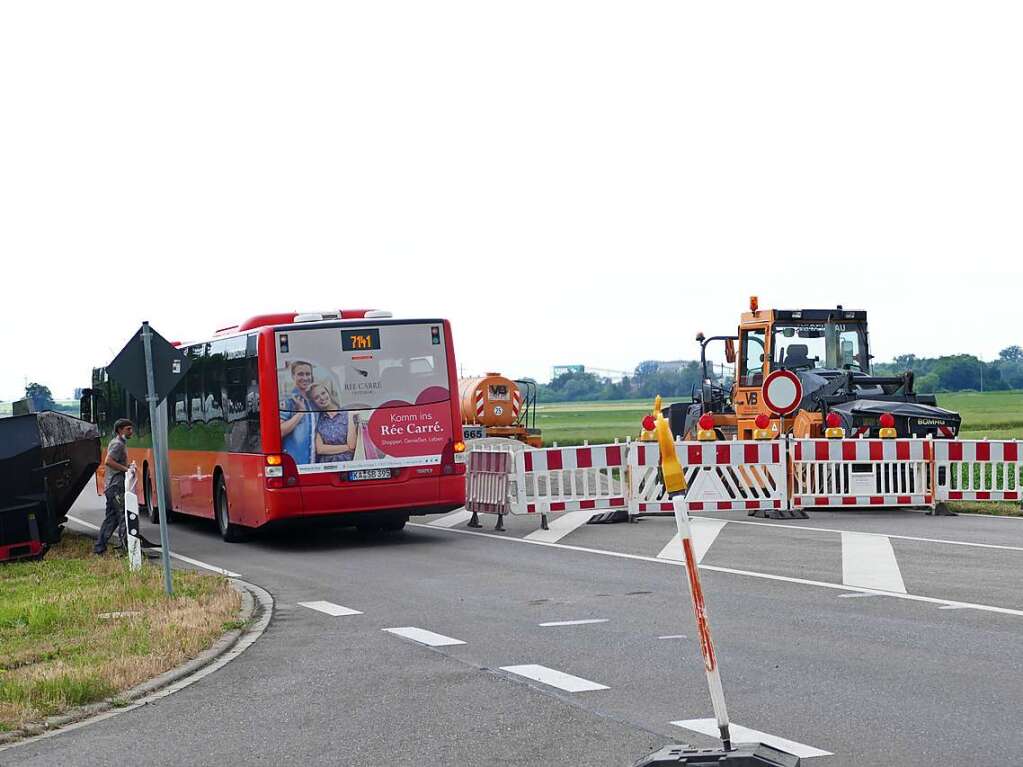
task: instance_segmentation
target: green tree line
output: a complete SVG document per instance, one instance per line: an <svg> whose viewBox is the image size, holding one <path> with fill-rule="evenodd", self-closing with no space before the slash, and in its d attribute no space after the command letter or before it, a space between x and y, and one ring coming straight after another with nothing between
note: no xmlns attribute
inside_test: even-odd
<svg viewBox="0 0 1023 767"><path fill-rule="evenodd" d="M973 355L964 354L929 358L908 354L898 355L892 362L874 363L873 373L880 376L899 375L908 370L915 371L915 390L926 393L938 392L1023 389L1023 346L1013 345L1002 350L997 360L985 362ZM589 372L566 372L537 388L540 402L571 401L594 401L653 397L658 394L673 398L689 396L701 380L701 367L696 360L668 368L655 361L646 361L637 366L633 374L617 383Z"/></svg>

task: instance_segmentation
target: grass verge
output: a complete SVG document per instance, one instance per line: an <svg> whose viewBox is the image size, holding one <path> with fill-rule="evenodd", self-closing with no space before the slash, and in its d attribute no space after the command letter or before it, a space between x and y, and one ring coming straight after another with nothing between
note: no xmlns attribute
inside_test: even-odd
<svg viewBox="0 0 1023 767"><path fill-rule="evenodd" d="M236 621L241 599L225 578L186 571L173 572L175 598L164 597L161 569L147 564L138 574L129 572L125 558L92 555L92 539L66 532L62 541L41 561L0 565L0 732L20 729L23 725L90 703L106 699L177 666L208 648Z"/></svg>

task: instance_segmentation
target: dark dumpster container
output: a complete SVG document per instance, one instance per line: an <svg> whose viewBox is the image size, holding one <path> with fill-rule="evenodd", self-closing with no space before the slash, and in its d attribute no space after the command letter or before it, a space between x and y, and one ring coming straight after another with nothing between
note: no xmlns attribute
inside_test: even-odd
<svg viewBox="0 0 1023 767"><path fill-rule="evenodd" d="M94 474L100 460L99 432L94 424L56 412L45 411L0 420L0 561L42 555L49 546L59 541L68 510Z"/></svg>

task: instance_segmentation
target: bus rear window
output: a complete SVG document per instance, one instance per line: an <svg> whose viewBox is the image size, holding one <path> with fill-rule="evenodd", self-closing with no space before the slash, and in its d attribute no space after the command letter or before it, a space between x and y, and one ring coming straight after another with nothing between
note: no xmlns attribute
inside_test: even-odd
<svg viewBox="0 0 1023 767"><path fill-rule="evenodd" d="M447 401L450 397L443 327L437 324L396 324L297 329L276 332L277 372L281 410L293 412L311 410L363 410Z"/></svg>

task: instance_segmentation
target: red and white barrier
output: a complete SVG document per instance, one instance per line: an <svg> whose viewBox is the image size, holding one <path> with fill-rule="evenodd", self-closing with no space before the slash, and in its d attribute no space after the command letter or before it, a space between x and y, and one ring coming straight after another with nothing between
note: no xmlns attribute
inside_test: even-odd
<svg viewBox="0 0 1023 767"><path fill-rule="evenodd" d="M791 499L793 506L799 508L815 508L914 507L934 505L933 480L933 439L801 439L790 442L792 484Z"/></svg>
<svg viewBox="0 0 1023 767"><path fill-rule="evenodd" d="M1023 499L1023 442L915 439L822 439L680 442L674 443L688 486L684 500L686 512L745 510L755 516L804 516L805 509L930 507L949 501L1018 501ZM630 517L674 512L660 478L658 447L652 443L637 442L624 444L517 450L488 446L475 449L468 456L467 509L473 513L506 514L540 514L546 527L546 514L579 511L627 510Z"/></svg>
<svg viewBox="0 0 1023 767"><path fill-rule="evenodd" d="M953 501L1020 501L1023 497L1023 443L1014 441L959 440L955 441L934 441L936 465L936 494L938 502Z"/></svg>
<svg viewBox="0 0 1023 767"><path fill-rule="evenodd" d="M736 510L757 511L780 509L785 507L785 458L781 443L774 441L722 441L718 442L676 442L676 451L684 472L688 488L685 495L686 511ZM656 443L635 443L630 446L629 464L630 482L629 511L631 516L673 512L673 504L668 498L658 474L659 452Z"/></svg>
<svg viewBox="0 0 1023 767"><path fill-rule="evenodd" d="M483 513L510 514L509 477L513 467L513 453L497 448L481 448L470 451L467 466L466 509L474 514Z"/></svg>

